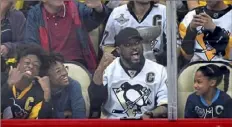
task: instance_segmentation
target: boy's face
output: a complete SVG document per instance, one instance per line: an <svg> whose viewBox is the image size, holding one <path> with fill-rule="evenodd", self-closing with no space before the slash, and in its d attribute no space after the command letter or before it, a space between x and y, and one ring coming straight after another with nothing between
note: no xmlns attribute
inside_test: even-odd
<svg viewBox="0 0 232 127"><path fill-rule="evenodd" d="M50 79L52 85L59 86L65 86L69 84L68 74L67 69L64 65L63 63L57 61L57 62L50 67L48 71L48 75Z"/></svg>
<svg viewBox="0 0 232 127"><path fill-rule="evenodd" d="M41 61L39 59L36 55L28 55L26 56L21 58L17 66L18 66L20 72L23 73L24 77L25 77L29 79L33 79L34 77L39 75L41 65Z"/></svg>

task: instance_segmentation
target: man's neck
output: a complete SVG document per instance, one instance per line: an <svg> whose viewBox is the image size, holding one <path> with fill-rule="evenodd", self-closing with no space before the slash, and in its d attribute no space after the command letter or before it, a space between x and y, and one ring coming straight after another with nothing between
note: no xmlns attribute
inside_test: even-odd
<svg viewBox="0 0 232 127"><path fill-rule="evenodd" d="M212 8L208 6L206 7L210 10L217 11L220 11L225 9L229 6L227 5L222 1L220 3L219 1L219 5L218 3L215 7Z"/></svg>
<svg viewBox="0 0 232 127"><path fill-rule="evenodd" d="M149 9L151 5L150 3L148 4L142 4L135 1L134 4L134 13L138 16L142 16L143 17Z"/></svg>
<svg viewBox="0 0 232 127"><path fill-rule="evenodd" d="M62 8L62 6L56 7L58 6L53 6L49 4L44 4L44 7L47 11L48 12L52 14L55 14L59 12Z"/></svg>
<svg viewBox="0 0 232 127"><path fill-rule="evenodd" d="M122 65L123 66L128 69L132 69L131 68L130 64L126 62L123 58L120 58L120 61Z"/></svg>

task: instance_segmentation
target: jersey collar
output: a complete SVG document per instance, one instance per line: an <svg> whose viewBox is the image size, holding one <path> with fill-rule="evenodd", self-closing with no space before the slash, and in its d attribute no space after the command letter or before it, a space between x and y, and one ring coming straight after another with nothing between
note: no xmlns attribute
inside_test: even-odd
<svg viewBox="0 0 232 127"><path fill-rule="evenodd" d="M120 58L119 60L120 64L129 77L133 78L139 74L144 66L145 62L145 58L143 57L142 56L141 63L137 68L128 68L124 66L121 60Z"/></svg>
<svg viewBox="0 0 232 127"><path fill-rule="evenodd" d="M218 89L217 88L216 93L213 98L212 101L211 105L218 99L220 94L220 90ZM207 104L205 99L201 96L200 95L200 99L203 104L204 105L208 107L211 106Z"/></svg>

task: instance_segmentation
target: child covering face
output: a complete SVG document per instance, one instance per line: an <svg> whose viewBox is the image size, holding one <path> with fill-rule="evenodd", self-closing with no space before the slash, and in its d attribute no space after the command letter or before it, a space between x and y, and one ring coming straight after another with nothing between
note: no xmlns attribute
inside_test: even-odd
<svg viewBox="0 0 232 127"><path fill-rule="evenodd" d="M220 67L216 65L212 64L208 64L210 65L203 66L198 69L195 74L194 81L194 86L195 92L188 97L185 108L185 118L232 118L232 101L231 97L225 92L228 90L230 72L227 67L224 66ZM224 75L224 91L219 90L217 87L221 82L223 78Z"/></svg>

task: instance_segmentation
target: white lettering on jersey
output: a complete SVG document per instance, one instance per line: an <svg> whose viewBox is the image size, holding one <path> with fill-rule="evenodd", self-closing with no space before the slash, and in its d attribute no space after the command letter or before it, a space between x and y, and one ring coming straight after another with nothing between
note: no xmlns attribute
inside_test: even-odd
<svg viewBox="0 0 232 127"><path fill-rule="evenodd" d="M219 115L223 112L224 108L222 105L217 105L215 108L216 114Z"/></svg>
<svg viewBox="0 0 232 127"><path fill-rule="evenodd" d="M198 106L195 107L195 112L197 113L200 118L206 118L207 116L211 116L211 118L215 118L217 116L214 116L214 111L213 107L209 107L205 109L203 108L201 108ZM222 105L217 105L215 108L216 115L219 115L223 112L224 108Z"/></svg>

